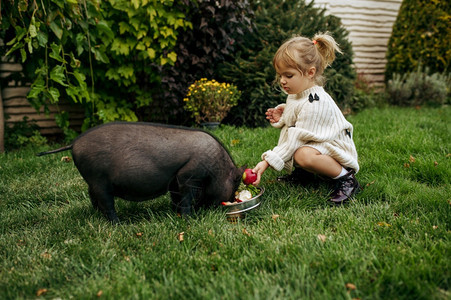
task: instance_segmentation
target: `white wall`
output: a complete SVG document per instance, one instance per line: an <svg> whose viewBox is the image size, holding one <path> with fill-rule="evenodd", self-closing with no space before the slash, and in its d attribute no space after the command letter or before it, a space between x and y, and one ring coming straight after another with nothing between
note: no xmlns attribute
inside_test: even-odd
<svg viewBox="0 0 451 300"><path fill-rule="evenodd" d="M354 63L358 73L371 83L377 86L383 85L386 60L385 56L387 48L388 41L391 35L393 24L396 19L402 0L314 0L315 6L326 8L328 13L341 18L343 25L349 32L349 41L352 43L354 52Z"/></svg>

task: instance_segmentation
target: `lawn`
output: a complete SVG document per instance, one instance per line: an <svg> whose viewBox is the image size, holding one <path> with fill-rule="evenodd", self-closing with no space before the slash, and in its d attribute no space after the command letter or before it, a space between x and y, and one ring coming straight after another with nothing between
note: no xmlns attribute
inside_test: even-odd
<svg viewBox="0 0 451 300"><path fill-rule="evenodd" d="M222 208L199 211L187 219L178 217L172 212L168 195L143 203L132 203L118 199L115 204L122 224L114 227L100 214L92 209L87 192L87 186L72 163L60 160L70 151L36 158L35 153L57 146L24 149L0 155L0 299L70 299L250 299L450 299L451 162L451 108L397 108L369 109L348 118L354 125L361 170L356 176L364 188L352 203L337 207L330 206L326 200L331 187L325 183L313 186L293 186L276 182L275 178L280 174L272 170L266 171L261 185L266 189L261 207L236 223L229 223ZM271 128L248 129L223 126L213 132L228 148L237 165L255 166L262 152L277 144L278 130Z"/></svg>

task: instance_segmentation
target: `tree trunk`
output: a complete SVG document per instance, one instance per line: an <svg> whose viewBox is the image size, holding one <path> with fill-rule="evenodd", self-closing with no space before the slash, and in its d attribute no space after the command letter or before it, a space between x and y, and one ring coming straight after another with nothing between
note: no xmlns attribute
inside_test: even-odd
<svg viewBox="0 0 451 300"><path fill-rule="evenodd" d="M4 151L4 120L3 104L2 97L2 89L0 85L0 153L3 153Z"/></svg>

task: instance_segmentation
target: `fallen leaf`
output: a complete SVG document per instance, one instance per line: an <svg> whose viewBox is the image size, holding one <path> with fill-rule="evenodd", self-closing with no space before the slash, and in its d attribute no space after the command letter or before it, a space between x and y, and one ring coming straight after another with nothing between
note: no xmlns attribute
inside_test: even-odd
<svg viewBox="0 0 451 300"><path fill-rule="evenodd" d="M277 214L273 214L275 215L272 215L272 219L275 221L281 216Z"/></svg>
<svg viewBox="0 0 451 300"><path fill-rule="evenodd" d="M234 139L231 141L231 145L234 146L235 146L240 143L240 140L238 139Z"/></svg>
<svg viewBox="0 0 451 300"><path fill-rule="evenodd" d="M243 234L248 235L246 236L251 236L251 234L245 229L247 228L243 228Z"/></svg>
<svg viewBox="0 0 451 300"><path fill-rule="evenodd" d="M183 242L184 240L184 232L180 232L177 237L177 238L179 242Z"/></svg>
<svg viewBox="0 0 451 300"><path fill-rule="evenodd" d="M345 285L348 290L355 290L356 288L356 286L355 285L351 283L348 283Z"/></svg>
<svg viewBox="0 0 451 300"><path fill-rule="evenodd" d="M71 162L71 158L69 156L65 156L61 158L61 161L64 162L68 163Z"/></svg>
<svg viewBox="0 0 451 300"><path fill-rule="evenodd" d="M366 184L367 187L374 184L376 180L374 180L371 182Z"/></svg>
<svg viewBox="0 0 451 300"><path fill-rule="evenodd" d="M48 289L45 288L41 288L43 289L39 289L36 293L36 296L39 297L48 292Z"/></svg>
<svg viewBox="0 0 451 300"><path fill-rule="evenodd" d="M320 234L318 234L317 237L321 242L325 242L327 238L326 235Z"/></svg>
<svg viewBox="0 0 451 300"><path fill-rule="evenodd" d="M377 225L383 227L391 227L391 225L385 222L378 222Z"/></svg>
<svg viewBox="0 0 451 300"><path fill-rule="evenodd" d="M103 291L101 290L99 290L96 295L97 297L101 297L103 293Z"/></svg>

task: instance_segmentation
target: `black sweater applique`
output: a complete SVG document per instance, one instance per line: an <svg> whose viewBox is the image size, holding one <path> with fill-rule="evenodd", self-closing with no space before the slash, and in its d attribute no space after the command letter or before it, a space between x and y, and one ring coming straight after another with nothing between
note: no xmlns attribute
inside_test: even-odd
<svg viewBox="0 0 451 300"><path fill-rule="evenodd" d="M309 102L312 103L314 102L312 101L319 101L319 97L315 92L314 97L310 92L309 97Z"/></svg>

